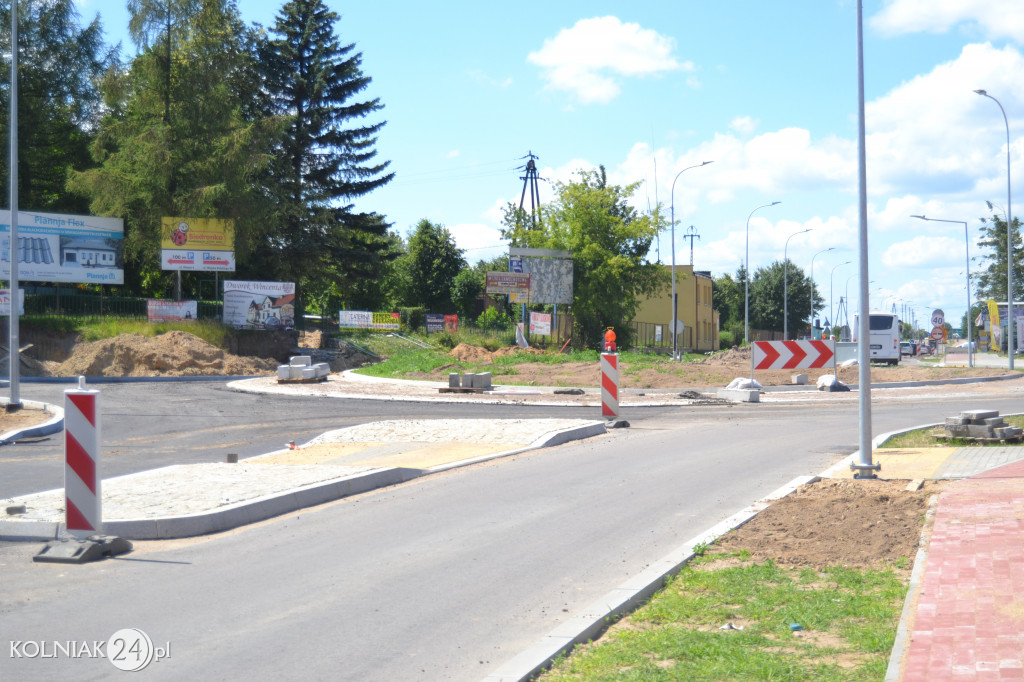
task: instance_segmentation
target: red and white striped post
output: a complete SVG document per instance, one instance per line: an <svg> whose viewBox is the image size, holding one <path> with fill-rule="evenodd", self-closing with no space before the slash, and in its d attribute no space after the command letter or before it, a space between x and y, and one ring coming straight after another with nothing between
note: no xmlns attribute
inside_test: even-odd
<svg viewBox="0 0 1024 682"><path fill-rule="evenodd" d="M619 375L618 366L618 354L616 353L615 334L610 328L605 334L604 352L601 353L601 375L602 416L611 419L617 419L619 415L618 394Z"/></svg>
<svg viewBox="0 0 1024 682"><path fill-rule="evenodd" d="M68 533L77 537L86 537L101 533L102 527L101 510L101 479L99 474L100 430L99 391L85 389L85 378L80 376L78 388L65 390L65 471L66 525Z"/></svg>

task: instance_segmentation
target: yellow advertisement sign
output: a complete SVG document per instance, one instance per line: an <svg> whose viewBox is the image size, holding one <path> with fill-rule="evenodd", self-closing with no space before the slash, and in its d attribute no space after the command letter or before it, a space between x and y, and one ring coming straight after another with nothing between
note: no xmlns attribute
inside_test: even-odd
<svg viewBox="0 0 1024 682"><path fill-rule="evenodd" d="M234 251L234 221L227 219L180 218L164 217L161 222L162 250L179 250L184 249L210 251Z"/></svg>
<svg viewBox="0 0 1024 682"><path fill-rule="evenodd" d="M998 329L1000 325L1000 320L998 306L994 299L987 299L986 302L988 307L991 325L991 329Z"/></svg>

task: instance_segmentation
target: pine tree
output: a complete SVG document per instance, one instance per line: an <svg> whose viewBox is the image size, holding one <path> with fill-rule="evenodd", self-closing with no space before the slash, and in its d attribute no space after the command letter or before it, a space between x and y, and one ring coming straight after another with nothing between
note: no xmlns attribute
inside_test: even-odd
<svg viewBox="0 0 1024 682"><path fill-rule="evenodd" d="M320 0L292 0L282 7L260 52L265 114L289 117L290 123L272 153L274 161L265 178L265 191L275 203L276 217L258 253L259 261L279 278L295 281L311 292L340 285L343 292L356 290L358 280L379 275L381 261L393 255L387 236L388 223L378 214L357 212L352 202L392 180L389 163L376 160L375 143L385 121L355 124L384 108L378 99L357 100L372 80L361 72L362 53L355 52L355 44L341 45L334 30L339 17Z"/></svg>

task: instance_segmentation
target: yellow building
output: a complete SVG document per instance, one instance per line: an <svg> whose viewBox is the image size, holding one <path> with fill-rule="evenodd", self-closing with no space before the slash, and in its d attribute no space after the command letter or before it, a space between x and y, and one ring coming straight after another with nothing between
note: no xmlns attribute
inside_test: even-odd
<svg viewBox="0 0 1024 682"><path fill-rule="evenodd" d="M681 351L704 352L718 350L719 340L719 318L712 305L712 278L710 272L693 270L693 265L676 265L676 296L677 300L676 317L681 325L676 344ZM671 285L667 285L646 299L641 298L633 323L636 335L635 344L639 347L655 347L672 348L671 330L672 320ZM671 266L664 266L667 274L671 274Z"/></svg>

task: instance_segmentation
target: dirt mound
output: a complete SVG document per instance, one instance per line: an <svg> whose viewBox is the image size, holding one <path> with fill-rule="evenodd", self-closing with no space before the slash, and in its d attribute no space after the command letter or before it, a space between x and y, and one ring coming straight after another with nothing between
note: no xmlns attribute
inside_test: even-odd
<svg viewBox="0 0 1024 682"><path fill-rule="evenodd" d="M277 360L252 357L235 356L189 333L178 331L172 331L155 337L129 334L76 346L70 357L62 362L43 362L32 368L43 376L164 376L266 375L275 372Z"/></svg>
<svg viewBox="0 0 1024 682"><path fill-rule="evenodd" d="M492 356L490 352L484 348L463 343L460 343L453 348L449 354L457 359L461 362L477 363L490 361Z"/></svg>
<svg viewBox="0 0 1024 682"><path fill-rule="evenodd" d="M703 359L698 361L701 364L716 366L745 367L751 363L751 352L750 347L739 348L734 346L733 348L725 351L716 353Z"/></svg>
<svg viewBox="0 0 1024 682"><path fill-rule="evenodd" d="M492 353L492 357L501 357L518 354L533 355L545 355L549 352L538 348L530 347L524 348L517 346L510 346L497 349Z"/></svg>

